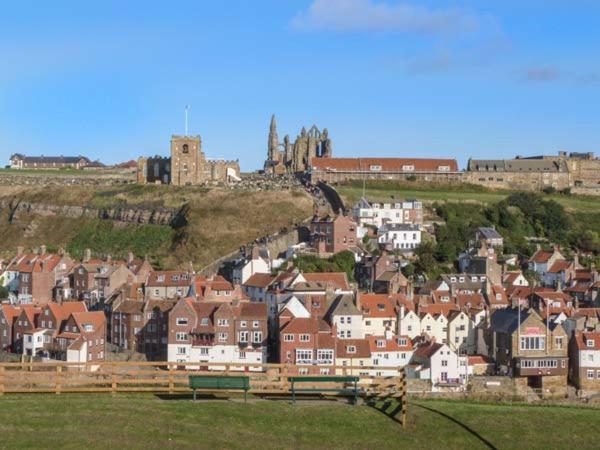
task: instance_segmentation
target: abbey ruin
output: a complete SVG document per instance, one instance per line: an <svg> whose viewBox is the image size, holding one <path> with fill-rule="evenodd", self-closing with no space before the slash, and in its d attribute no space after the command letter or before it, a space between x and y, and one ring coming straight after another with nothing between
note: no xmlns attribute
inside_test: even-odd
<svg viewBox="0 0 600 450"><path fill-rule="evenodd" d="M314 124L307 133L304 126L293 144L291 141L289 135L286 135L282 143L279 142L275 116L273 115L271 121L268 142L268 154L264 166L265 174L278 175L289 173L304 172L308 170L312 158L328 157L332 157L332 143L326 128L321 131Z"/></svg>

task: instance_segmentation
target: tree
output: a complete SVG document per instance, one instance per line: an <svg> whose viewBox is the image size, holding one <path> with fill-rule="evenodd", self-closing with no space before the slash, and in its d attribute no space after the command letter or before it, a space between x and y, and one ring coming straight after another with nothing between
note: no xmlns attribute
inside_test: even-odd
<svg viewBox="0 0 600 450"><path fill-rule="evenodd" d="M4 299L8 298L9 293L8 289L2 286L0 286L0 299Z"/></svg>

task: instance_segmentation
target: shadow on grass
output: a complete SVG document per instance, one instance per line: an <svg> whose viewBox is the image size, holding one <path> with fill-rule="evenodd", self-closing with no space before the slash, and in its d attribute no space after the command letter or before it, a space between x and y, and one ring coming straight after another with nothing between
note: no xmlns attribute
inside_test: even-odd
<svg viewBox="0 0 600 450"><path fill-rule="evenodd" d="M497 448L493 444L467 425L461 422L448 414L433 408L416 403L411 402L410 406L416 406L439 415L447 419L456 424L475 437L484 445L488 448L496 450Z"/></svg>
<svg viewBox="0 0 600 450"><path fill-rule="evenodd" d="M376 401L374 400L366 400L365 404L383 414L390 419L400 424L401 424L401 419L397 416L401 411L402 407L400 402L393 400Z"/></svg>

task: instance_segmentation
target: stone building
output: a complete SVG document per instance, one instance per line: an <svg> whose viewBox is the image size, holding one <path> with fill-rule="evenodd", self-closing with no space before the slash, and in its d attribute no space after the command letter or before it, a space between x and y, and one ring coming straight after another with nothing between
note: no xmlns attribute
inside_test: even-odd
<svg viewBox="0 0 600 450"><path fill-rule="evenodd" d="M327 128L321 131L314 124L307 133L304 126L293 144L288 134L284 138L283 143L280 143L277 131L275 115L273 115L271 121L268 142L268 154L264 166L265 173L273 175L279 175L289 173L304 172L308 170L313 158L332 157L332 143L329 137Z"/></svg>
<svg viewBox="0 0 600 450"><path fill-rule="evenodd" d="M200 136L178 136L174 135L171 140L170 149L171 157L140 157L138 161L137 182L144 184L150 183L163 184L170 184L178 186L195 185L213 181L224 182L239 181L240 169L238 161L214 160L208 160L202 150L202 142Z"/></svg>
<svg viewBox="0 0 600 450"><path fill-rule="evenodd" d="M468 183L484 185L491 188L505 189L540 190L551 187L557 189L575 188L600 189L600 159L594 157L594 153L572 153L560 152L555 156L544 156L524 157L518 156L514 159L506 160L482 160L470 159L463 180Z"/></svg>

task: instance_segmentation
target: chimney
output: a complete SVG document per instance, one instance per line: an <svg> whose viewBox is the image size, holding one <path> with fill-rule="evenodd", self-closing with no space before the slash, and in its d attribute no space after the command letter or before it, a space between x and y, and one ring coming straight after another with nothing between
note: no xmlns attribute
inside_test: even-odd
<svg viewBox="0 0 600 450"><path fill-rule="evenodd" d="M65 249L63 247L59 247L57 254L60 256L64 256L65 254Z"/></svg>
<svg viewBox="0 0 600 450"><path fill-rule="evenodd" d="M359 290L357 289L355 292L355 304L357 309L362 312L361 307L361 301L360 296L361 294Z"/></svg>
<svg viewBox="0 0 600 450"><path fill-rule="evenodd" d="M385 330L385 339L387 340L391 340L393 338L394 334L392 330L388 327Z"/></svg>
<svg viewBox="0 0 600 450"><path fill-rule="evenodd" d="M129 251L127 256L127 260L128 264L129 264L133 263L134 259L134 256L132 252L130 251Z"/></svg>
<svg viewBox="0 0 600 450"><path fill-rule="evenodd" d="M327 300L332 300L334 297L335 299L335 292L333 284L331 282L327 282L325 292L325 296Z"/></svg>
<svg viewBox="0 0 600 450"><path fill-rule="evenodd" d="M91 249L87 248L84 251L83 262L86 263L90 261L91 257Z"/></svg>
<svg viewBox="0 0 600 450"><path fill-rule="evenodd" d="M195 273L193 263L192 261L189 261L188 266L188 270L189 274L194 275Z"/></svg>
<svg viewBox="0 0 600 450"><path fill-rule="evenodd" d="M574 258L573 256L573 261L574 269L576 269L580 267L579 261L579 257L578 253L575 253Z"/></svg>
<svg viewBox="0 0 600 450"><path fill-rule="evenodd" d="M258 246L256 245L255 244L252 248L251 257L252 260L259 259L260 255Z"/></svg>
<svg viewBox="0 0 600 450"><path fill-rule="evenodd" d="M47 249L46 245L41 245L39 250L39 254L43 256L44 255L46 254Z"/></svg>
<svg viewBox="0 0 600 450"><path fill-rule="evenodd" d="M22 246L18 246L17 249L17 256L21 256L24 252L24 247Z"/></svg>

